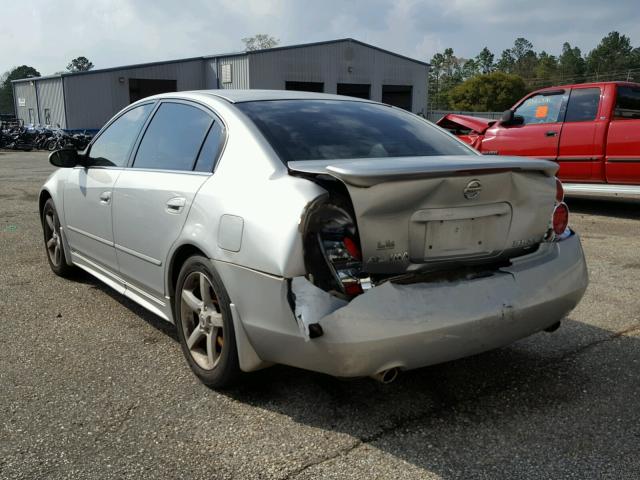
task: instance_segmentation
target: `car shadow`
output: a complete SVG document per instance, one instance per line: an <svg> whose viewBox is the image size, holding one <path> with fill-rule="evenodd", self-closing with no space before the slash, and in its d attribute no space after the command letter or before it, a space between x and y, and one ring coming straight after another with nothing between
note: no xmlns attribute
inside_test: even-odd
<svg viewBox="0 0 640 480"><path fill-rule="evenodd" d="M637 402L639 374L629 380L638 384L622 391L616 402L607 403L611 390L599 391L599 375L608 376L607 372L592 371L584 366L594 364L589 347L577 345L572 350L556 352L546 344L558 334L541 333L514 345L456 361L402 373L394 383L385 386L370 379L341 380L324 375L281 366L246 375L239 386L221 393L235 400L283 415L299 423L315 428L350 435L359 444L378 450L381 455L389 455L443 478L523 478L523 464L530 468L530 478L557 478L570 472L568 465L560 465L550 460L559 452L568 452L587 464L589 459L603 457L613 471L623 472L630 467L627 460L614 447L630 426L620 422L627 416L628 405ZM595 346L613 333L577 321L565 320L564 328L579 338L602 339L593 341ZM606 363L618 369L627 365L629 350L639 351L639 341L627 337L617 339L626 347L607 352ZM598 428L599 424L610 425L618 422L615 427ZM576 442L581 444L579 451L571 451ZM635 439L636 448L640 446L640 433Z"/></svg>
<svg viewBox="0 0 640 480"><path fill-rule="evenodd" d="M541 333L507 347L451 362L402 373L393 384L384 385L368 378L344 380L287 366L277 366L244 375L235 387L210 393L221 394L235 401L283 416L301 425L351 437L355 446L347 449L355 456L358 446L367 447L366 455L380 455L402 469L409 463L419 476L430 474L444 479L465 478L559 478L575 473L578 478L600 478L610 471L618 478L631 477L635 467L623 450L638 451L640 444L640 410L635 406L640 395L640 371L627 371L631 353L640 351L640 341L567 318L556 334ZM175 328L87 274L81 272L75 280L105 293L177 343ZM346 451L319 458L315 452L308 452L308 462L290 476L325 462L345 460L344 468L355 468L356 461L346 460ZM604 354L596 350L608 341L617 341L616 345ZM621 370L627 370L626 382L616 382ZM592 470L594 462L601 463L602 471ZM577 465L586 465L587 470L580 475ZM332 452L329 444L324 452Z"/></svg>
<svg viewBox="0 0 640 480"><path fill-rule="evenodd" d="M70 280L86 285L90 288L97 290L107 295L126 308L134 313L144 321L173 340L178 342L178 337L174 325L162 319L131 300L124 296L83 270L78 269Z"/></svg>
<svg viewBox="0 0 640 480"><path fill-rule="evenodd" d="M615 200L571 198L567 198L566 202L571 212L593 215L637 220L640 219L640 201L619 199Z"/></svg>

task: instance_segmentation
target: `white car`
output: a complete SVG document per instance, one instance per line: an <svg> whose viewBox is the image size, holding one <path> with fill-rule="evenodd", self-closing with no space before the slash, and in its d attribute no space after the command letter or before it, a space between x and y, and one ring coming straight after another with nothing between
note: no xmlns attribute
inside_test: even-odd
<svg viewBox="0 0 640 480"><path fill-rule="evenodd" d="M366 100L314 93L247 90L216 90L165 94L143 99L123 109L99 132L85 151L61 150L51 154L50 162L61 168L50 176L40 194L40 210L49 262L55 274L69 275L77 266L166 320L175 323L186 359L197 376L206 384L223 387L244 373L280 363L342 377L371 376L388 383L398 372L454 359L502 346L545 329L552 331L581 298L589 280L579 237L568 228L568 214L554 163L542 160L482 156L433 124L400 109Z"/></svg>

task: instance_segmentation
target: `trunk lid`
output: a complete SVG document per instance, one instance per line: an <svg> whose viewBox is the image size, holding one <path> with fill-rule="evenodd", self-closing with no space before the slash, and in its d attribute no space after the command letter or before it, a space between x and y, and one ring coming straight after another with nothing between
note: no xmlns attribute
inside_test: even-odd
<svg viewBox="0 0 640 480"><path fill-rule="evenodd" d="M353 206L360 239L364 271L373 274L398 274L453 263L473 264L500 258L539 243L547 232L554 205L556 163L513 157L488 158L475 156L384 158L345 160L296 161L287 163L290 171L309 176L330 176L342 182L348 191Z"/></svg>

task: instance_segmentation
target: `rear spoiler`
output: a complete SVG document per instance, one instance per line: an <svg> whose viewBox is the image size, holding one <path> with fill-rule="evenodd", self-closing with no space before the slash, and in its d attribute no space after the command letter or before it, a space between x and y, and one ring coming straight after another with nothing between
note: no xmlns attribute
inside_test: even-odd
<svg viewBox="0 0 640 480"><path fill-rule="evenodd" d="M484 118L457 114L447 114L437 121L436 125L449 130L462 129L468 129L478 134L482 134L498 121Z"/></svg>
<svg viewBox="0 0 640 480"><path fill-rule="evenodd" d="M326 174L334 177L349 185L367 188L381 183L424 178L434 178L446 176L471 175L477 175L507 171L535 171L548 176L554 176L559 168L556 163L547 160L513 157L488 157L477 155L462 156L404 157L346 160L328 160L294 161L288 162L289 171L311 174Z"/></svg>

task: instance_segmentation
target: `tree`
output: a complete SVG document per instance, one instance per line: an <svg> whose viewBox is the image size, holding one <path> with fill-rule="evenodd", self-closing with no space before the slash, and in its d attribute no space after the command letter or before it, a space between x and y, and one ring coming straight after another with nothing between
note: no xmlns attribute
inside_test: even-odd
<svg viewBox="0 0 640 480"><path fill-rule="evenodd" d="M465 61L455 56L452 48L446 48L444 52L435 54L431 60L429 72L429 94L430 102L433 108L448 108L449 104L448 92L455 86L464 80L462 69Z"/></svg>
<svg viewBox="0 0 640 480"><path fill-rule="evenodd" d="M23 64L22 66L16 67L6 72L2 77L2 82L0 85L0 113L14 113L14 103L13 90L11 82L13 80L32 77L39 77L40 73L34 68Z"/></svg>
<svg viewBox="0 0 640 480"><path fill-rule="evenodd" d="M252 37L246 37L241 40L245 45L245 51L253 51L271 48L275 47L279 44L279 40L267 34L257 34Z"/></svg>
<svg viewBox="0 0 640 480"><path fill-rule="evenodd" d="M577 47L572 47L568 42L565 42L562 48L562 52L558 59L558 67L561 83L578 83L584 80L585 69L585 61L582 55L581 50Z"/></svg>
<svg viewBox="0 0 640 480"><path fill-rule="evenodd" d="M622 35L617 31L613 31L603 38L597 47L590 51L586 58L586 65L589 74L597 79L607 79L611 80L623 77L625 72L633 68L640 68L640 63L638 57L631 44L629 37Z"/></svg>
<svg viewBox="0 0 640 480"><path fill-rule="evenodd" d="M492 72L495 69L494 62L495 55L485 46L475 58L475 62L478 67L479 72L482 74L487 74Z"/></svg>
<svg viewBox="0 0 640 480"><path fill-rule="evenodd" d="M558 83L558 61L556 57L543 51L538 55L537 64L534 71L536 79L536 87L541 88L547 86L551 86Z"/></svg>
<svg viewBox="0 0 640 480"><path fill-rule="evenodd" d="M496 69L502 72L506 73L510 73L514 70L515 64L515 59L511 49L506 49L502 51L501 56L496 65Z"/></svg>
<svg viewBox="0 0 640 480"><path fill-rule="evenodd" d="M76 72L89 71L94 67L93 63L83 56L78 57L73 59L66 67L69 72Z"/></svg>
<svg viewBox="0 0 640 480"><path fill-rule="evenodd" d="M489 74L476 76L453 88L449 95L452 107L459 110L478 111L501 111L509 108L527 92L524 81L520 76L501 72L494 72Z"/></svg>

